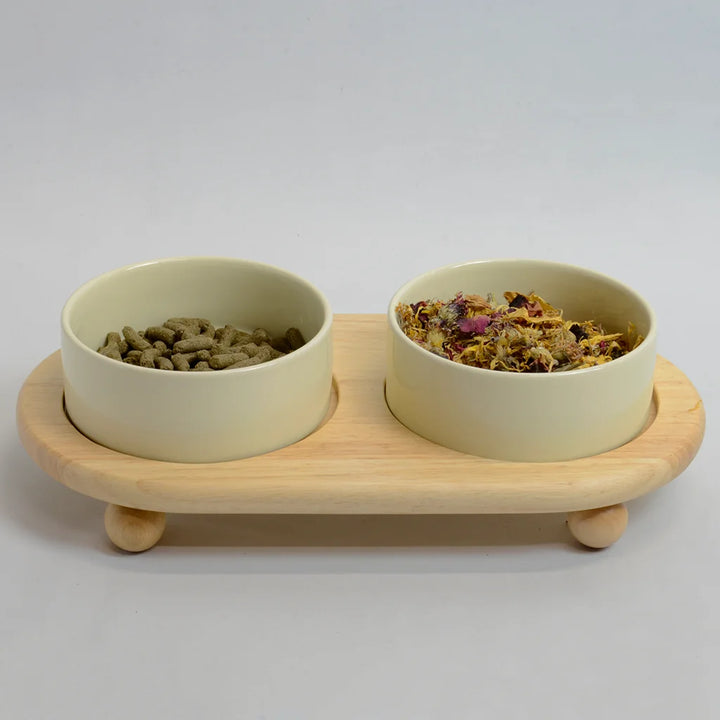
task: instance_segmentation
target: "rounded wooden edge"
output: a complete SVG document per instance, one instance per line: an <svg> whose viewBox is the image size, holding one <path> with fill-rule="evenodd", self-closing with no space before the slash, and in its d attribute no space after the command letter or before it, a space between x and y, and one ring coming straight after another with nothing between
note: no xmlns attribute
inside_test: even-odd
<svg viewBox="0 0 720 720"><path fill-rule="evenodd" d="M146 551L154 546L160 539L164 532L166 524L166 516L163 512L135 509L108 503L104 516L105 529L109 538L115 546L125 551L134 553Z"/></svg>
<svg viewBox="0 0 720 720"><path fill-rule="evenodd" d="M628 512L626 507L623 503L610 506L588 510L568 512L568 526L572 534L579 542L587 547L597 549L605 548L616 542L622 535L627 527L628 519Z"/></svg>
<svg viewBox="0 0 720 720"><path fill-rule="evenodd" d="M477 477L479 481L429 488L407 477L407 460L422 464L427 461L403 455L402 446L381 461L392 469L393 482L372 482L360 488L356 481L373 467L348 455L348 482L352 484L351 495L345 492L344 480L311 484L293 481L294 449L304 445L305 454L317 447L317 463L326 462L323 439L334 423L326 423L300 442L266 455L226 463L192 464L166 463L125 455L96 444L75 429L62 408L62 368L59 350L37 366L23 385L17 403L18 430L24 446L36 463L55 479L77 491L108 502L122 502L159 511L186 512L298 512L341 512L484 513L566 512L624 502L644 494L672 480L690 463L701 443L704 430L704 408L695 388L679 369L659 356L655 390L657 417L643 433L624 446L594 457L558 463L510 463L469 456L426 442L403 427L404 434L394 433L394 442L407 438L409 449L421 441L434 446L431 461L436 476L458 472L466 479ZM263 495L265 485L247 483L249 468L284 485L279 495L276 487L269 497L257 503L255 493ZM176 472L203 478L202 485L177 481ZM300 462L307 467L307 457Z"/></svg>

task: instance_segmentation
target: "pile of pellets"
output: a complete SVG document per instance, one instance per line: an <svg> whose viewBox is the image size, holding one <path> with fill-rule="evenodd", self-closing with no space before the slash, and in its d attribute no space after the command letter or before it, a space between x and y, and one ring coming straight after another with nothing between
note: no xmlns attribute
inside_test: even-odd
<svg viewBox="0 0 720 720"><path fill-rule="evenodd" d="M202 318L171 318L162 325L152 326L140 331L128 325L122 329L122 334L115 332L108 333L105 344L97 350L103 356L129 364L147 368L194 372L224 370L248 367L279 358L301 347L306 342L298 328L289 328L283 336L273 337L265 329L257 328L251 334L229 325L216 329L209 320Z"/></svg>

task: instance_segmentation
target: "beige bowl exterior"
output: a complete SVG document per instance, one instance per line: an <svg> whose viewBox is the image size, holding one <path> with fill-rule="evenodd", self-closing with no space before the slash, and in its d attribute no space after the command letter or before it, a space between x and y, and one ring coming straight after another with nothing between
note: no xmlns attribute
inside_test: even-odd
<svg viewBox="0 0 720 720"><path fill-rule="evenodd" d="M511 259L479 261L439 268L410 281L395 294L388 309L388 346L386 388L387 404L396 418L415 433L451 449L484 457L514 461L560 461L595 455L624 444L638 434L647 420L652 400L652 381L656 357L656 324L652 309L638 294L620 282L599 273L569 265L545 261ZM603 366L560 373L522 374L473 368L436 356L418 346L402 333L394 311L398 303L413 303L429 298L449 299L459 291L484 295L492 291L499 300L505 291L535 292L564 311L564 318L576 320L600 320L608 331L624 331L631 320L645 339L637 349Z"/></svg>
<svg viewBox="0 0 720 720"><path fill-rule="evenodd" d="M329 406L332 380L332 312L324 295L307 281L287 271L264 264L231 258L192 257L165 259L126 267L101 275L78 289L67 301L61 317L65 399L67 413L77 428L91 439L116 451L152 459L180 462L216 462L258 455L295 442L312 432L323 419ZM139 329L158 324L173 316L203 316L219 326L228 323L244 329L265 328L272 334L281 334L291 325L300 328L308 344L284 357L253 367L204 373L172 372L133 366L101 356L96 351L109 331L119 331L127 324Z"/></svg>

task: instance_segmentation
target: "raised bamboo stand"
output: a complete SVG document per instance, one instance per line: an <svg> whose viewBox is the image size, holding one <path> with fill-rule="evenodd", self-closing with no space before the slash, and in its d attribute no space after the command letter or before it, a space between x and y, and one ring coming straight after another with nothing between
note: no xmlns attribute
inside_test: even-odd
<svg viewBox="0 0 720 720"><path fill-rule="evenodd" d="M618 540L627 525L626 501L648 493L678 476L692 460L702 441L705 420L702 402L686 375L660 356L656 368L653 412L644 432L626 445L600 455L566 462L522 463L491 460L454 451L421 438L404 427L390 414L384 399L385 315L338 315L334 325L334 399L326 420L315 432L298 443L264 455L231 462L192 464L161 462L126 455L98 445L76 430L64 412L62 364L59 351L48 357L28 377L18 397L17 422L22 443L33 460L52 477L76 491L108 503L104 522L111 541L124 550L139 551L151 548L162 537L167 513L358 514L466 514L567 512L569 530L582 544L600 549Z"/></svg>

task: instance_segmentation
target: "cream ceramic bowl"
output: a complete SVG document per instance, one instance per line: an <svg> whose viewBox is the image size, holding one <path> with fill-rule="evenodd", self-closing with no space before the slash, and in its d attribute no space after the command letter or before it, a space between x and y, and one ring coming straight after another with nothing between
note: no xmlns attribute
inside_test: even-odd
<svg viewBox="0 0 720 720"><path fill-rule="evenodd" d="M329 407L332 380L331 309L323 294L304 279L279 268L239 259L200 257L166 259L129 266L103 274L82 286L69 298L62 312L62 354L66 411L77 428L95 442L124 453L152 459L182 462L211 462L238 459L267 452L292 443L311 433L323 419ZM97 354L109 330L119 332L126 324L141 330L176 316L206 317L219 327L227 323L243 329L265 328L272 334L282 334L291 325L300 329L308 343L289 355L257 366L232 370L192 373L135 367Z"/></svg>
<svg viewBox="0 0 720 720"><path fill-rule="evenodd" d="M554 262L510 259L472 262L433 270L408 282L392 298L388 312L389 333L386 384L386 402L396 418L415 433L451 449L490 458L514 461L560 461L598 454L628 442L644 427L651 407L656 348L656 324L652 309L637 293L616 280L593 271ZM600 321L607 331L624 331L631 320L645 339L635 350L602 366L559 373L525 374L473 368L436 356L411 341L399 328L395 310L398 303L412 303L431 298L450 299L459 291L485 296L489 291L502 301L503 292L511 290L527 293L533 290L564 313L566 319Z"/></svg>

